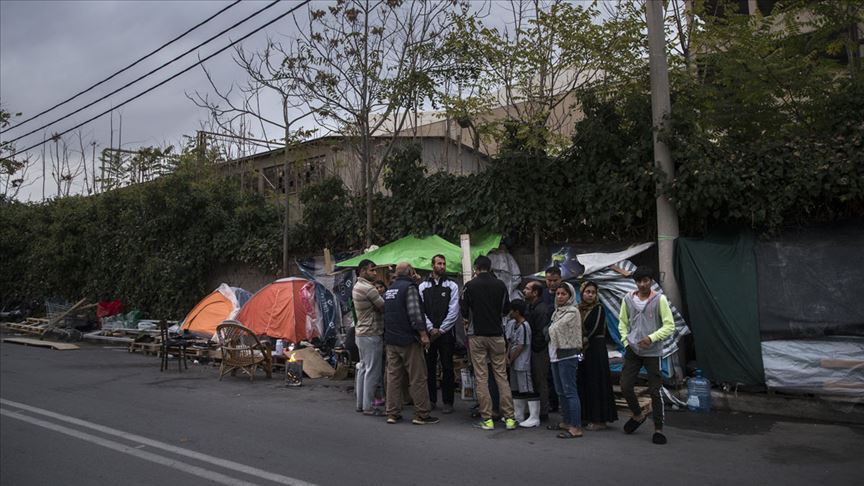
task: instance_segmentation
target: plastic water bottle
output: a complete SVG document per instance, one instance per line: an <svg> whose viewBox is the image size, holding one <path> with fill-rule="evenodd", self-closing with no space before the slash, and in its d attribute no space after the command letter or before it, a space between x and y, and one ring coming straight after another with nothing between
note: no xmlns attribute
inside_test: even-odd
<svg viewBox="0 0 864 486"><path fill-rule="evenodd" d="M711 396L710 392L711 386L710 381L702 376L702 371L698 368L695 372L695 376L688 381L688 395L687 406L690 411L706 413L710 411L711 405Z"/></svg>
<svg viewBox="0 0 864 486"><path fill-rule="evenodd" d="M284 348L284 341L281 339L277 339L276 342L275 350L275 354L280 356L283 354Z"/></svg>

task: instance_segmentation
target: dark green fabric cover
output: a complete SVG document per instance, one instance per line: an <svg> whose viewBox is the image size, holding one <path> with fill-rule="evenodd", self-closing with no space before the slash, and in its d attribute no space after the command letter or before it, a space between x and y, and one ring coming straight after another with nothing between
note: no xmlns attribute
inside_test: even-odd
<svg viewBox="0 0 864 486"><path fill-rule="evenodd" d="M694 337L697 361L705 376L716 382L723 382L756 385L764 383L764 372L762 359L758 307L756 258L754 248L756 239L749 233L714 235L704 239L677 238L676 247L676 272L689 316L688 321Z"/></svg>

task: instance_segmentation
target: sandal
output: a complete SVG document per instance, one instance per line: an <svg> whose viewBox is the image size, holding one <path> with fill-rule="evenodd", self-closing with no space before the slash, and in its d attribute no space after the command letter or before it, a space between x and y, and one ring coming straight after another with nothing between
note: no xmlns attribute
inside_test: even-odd
<svg viewBox="0 0 864 486"><path fill-rule="evenodd" d="M561 422L559 422L559 423L547 425L546 428L547 430L558 431L563 430L567 430L568 428L568 424Z"/></svg>
<svg viewBox="0 0 864 486"><path fill-rule="evenodd" d="M570 439L582 437L582 433L575 434L568 430L565 430L557 434L557 438L562 439Z"/></svg>
<svg viewBox="0 0 864 486"><path fill-rule="evenodd" d="M640 420L636 420L631 418L625 423L623 429L626 434L631 434L637 430L647 419L647 415L643 415Z"/></svg>
<svg viewBox="0 0 864 486"><path fill-rule="evenodd" d="M600 424L590 423L583 428L583 429L589 431L599 431L608 429L608 426L604 424Z"/></svg>

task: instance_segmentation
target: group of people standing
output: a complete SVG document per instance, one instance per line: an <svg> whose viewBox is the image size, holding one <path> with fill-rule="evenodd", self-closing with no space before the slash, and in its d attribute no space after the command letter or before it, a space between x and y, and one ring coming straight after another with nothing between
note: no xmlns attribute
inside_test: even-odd
<svg viewBox="0 0 864 486"><path fill-rule="evenodd" d="M560 269L553 266L545 271L545 287L538 281L528 281L522 290L525 299L510 300L507 286L493 275L489 257L481 256L474 261L474 276L460 292L457 283L446 276L446 258L436 254L432 260L432 273L422 283L408 262L398 264L389 288L375 282L374 262L364 259L356 269L358 277L352 291L356 320L356 339L360 356L357 384L358 411L375 416L386 415L387 424L402 421L403 381L407 380L407 387L414 409L412 423L421 425L439 422L430 412L438 407L438 364L441 368L441 414L453 413L455 387L453 356L457 341L456 326L465 325L480 420L475 426L484 430L493 430L498 417L507 430L539 426L557 406L562 420L545 426L563 439L582 437L584 430L602 430L617 419L607 352L607 322L597 283L585 281L577 291L572 284L562 281ZM620 387L632 413L623 430L630 435L647 419L636 398L634 386L641 367L647 370L655 432L651 439L658 444L664 444L660 364L662 342L675 329L667 299L653 290L652 270L640 266L633 275L638 290L623 297L618 328L626 349ZM385 410L376 407L375 392L379 387L386 367ZM490 387L496 390L497 417Z"/></svg>

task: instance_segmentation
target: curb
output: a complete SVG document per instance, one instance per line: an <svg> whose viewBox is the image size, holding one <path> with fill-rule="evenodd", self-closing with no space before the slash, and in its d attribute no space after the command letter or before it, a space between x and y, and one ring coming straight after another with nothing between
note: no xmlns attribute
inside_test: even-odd
<svg viewBox="0 0 864 486"><path fill-rule="evenodd" d="M716 410L779 416L807 420L864 425L864 401L859 399L842 397L811 397L769 394L729 393L711 390L712 408Z"/></svg>

